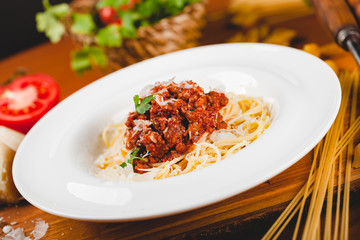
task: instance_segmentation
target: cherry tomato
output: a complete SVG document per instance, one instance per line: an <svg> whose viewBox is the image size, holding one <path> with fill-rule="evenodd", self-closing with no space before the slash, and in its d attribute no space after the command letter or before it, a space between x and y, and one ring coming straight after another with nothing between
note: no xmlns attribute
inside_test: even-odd
<svg viewBox="0 0 360 240"><path fill-rule="evenodd" d="M114 21L110 24L113 24L118 26L122 26L122 20L120 19L118 19Z"/></svg>
<svg viewBox="0 0 360 240"><path fill-rule="evenodd" d="M99 9L99 16L101 20L104 24L108 24L117 20L118 18L117 13L114 8L113 8L109 6L105 6Z"/></svg>
<svg viewBox="0 0 360 240"><path fill-rule="evenodd" d="M26 134L34 124L46 113L59 102L59 95L60 91L58 85L52 77L44 74L33 74L31 75L23 76L16 79L8 85L0 88L0 124Z"/></svg>

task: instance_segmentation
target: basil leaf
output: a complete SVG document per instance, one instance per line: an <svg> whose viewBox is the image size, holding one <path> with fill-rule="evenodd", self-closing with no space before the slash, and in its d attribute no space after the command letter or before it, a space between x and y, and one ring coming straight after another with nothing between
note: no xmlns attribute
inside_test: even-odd
<svg viewBox="0 0 360 240"><path fill-rule="evenodd" d="M152 95L151 95L147 97L142 100L140 104L136 107L136 112L140 114L143 114L151 108L151 105L149 104L155 97Z"/></svg>
<svg viewBox="0 0 360 240"><path fill-rule="evenodd" d="M138 107L139 103L139 95L135 95L133 98L134 103L135 105L135 109Z"/></svg>

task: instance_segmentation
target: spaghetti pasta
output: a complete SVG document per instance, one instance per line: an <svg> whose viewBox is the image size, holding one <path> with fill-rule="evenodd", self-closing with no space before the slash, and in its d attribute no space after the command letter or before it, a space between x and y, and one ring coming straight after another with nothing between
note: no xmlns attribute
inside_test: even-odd
<svg viewBox="0 0 360 240"><path fill-rule="evenodd" d="M198 170L220 161L244 148L259 137L271 124L271 106L261 98L250 97L233 93L227 93L226 95L228 102L219 112L226 124L226 128L217 129L211 132L205 132L198 141L196 141L186 153L169 160L149 163L148 158L151 153L143 151L143 154L135 158L144 160L148 164L149 168L141 168L135 169L130 160L135 156L134 151L129 150L128 146L128 142L133 140L128 136L138 132L137 131L154 123L148 120L142 120L141 125L139 119L132 122L138 121L136 127L136 131L129 131L128 122L110 125L105 128L102 133L102 139L106 147L105 152L95 161L93 174L98 177L108 179L132 180L136 181L166 178L183 174L196 170ZM166 102L173 104L176 100L167 99Z"/></svg>

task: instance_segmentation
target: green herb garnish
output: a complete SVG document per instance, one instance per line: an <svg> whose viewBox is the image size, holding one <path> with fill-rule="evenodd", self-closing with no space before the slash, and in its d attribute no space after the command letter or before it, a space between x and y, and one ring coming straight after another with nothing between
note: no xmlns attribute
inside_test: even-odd
<svg viewBox="0 0 360 240"><path fill-rule="evenodd" d="M124 168L128 165L126 164L128 163L124 162L120 164L120 167Z"/></svg>
<svg viewBox="0 0 360 240"><path fill-rule="evenodd" d="M130 159L128 159L128 163L133 164L133 160L136 159L143 160L141 161L147 162L148 160L144 158L138 157L135 155L139 152L140 148L136 148L130 155Z"/></svg>
<svg viewBox="0 0 360 240"><path fill-rule="evenodd" d="M85 47L77 51L73 52L72 57L71 65L72 69L76 71L78 74L82 74L83 72L92 68L92 64L94 63L100 66L105 66L107 62L107 59L104 52L102 48L96 47Z"/></svg>
<svg viewBox="0 0 360 240"><path fill-rule="evenodd" d="M100 46L109 47L120 47L122 44L122 40L121 35L119 30L119 26L115 25L109 25L105 27L101 29L100 29L96 35L95 40L96 38L96 43L100 45Z"/></svg>
<svg viewBox="0 0 360 240"><path fill-rule="evenodd" d="M103 1L98 1L96 7L98 9L99 9L105 6L110 6L115 8L119 8L122 5L126 4L129 1L127 0L101 0Z"/></svg>
<svg viewBox="0 0 360 240"><path fill-rule="evenodd" d="M132 12L123 12L121 13L122 25L120 30L122 35L122 36L133 39L136 38L137 34L137 32L136 34L137 29L135 25L135 21L138 15Z"/></svg>
<svg viewBox="0 0 360 240"><path fill-rule="evenodd" d="M95 30L96 26L94 22L93 18L91 14L86 14L74 13L73 16L73 21L74 21L71 27L71 31L78 34L89 34L93 32Z"/></svg>
<svg viewBox="0 0 360 240"><path fill-rule="evenodd" d="M56 43L60 41L65 32L65 28L64 24L60 21L67 13L68 15L69 9L70 9L68 4L64 3L52 6L50 5L49 0L43 0L43 4L45 11L36 14L37 30L40 32L44 32L47 37L49 38L52 43Z"/></svg>
<svg viewBox="0 0 360 240"><path fill-rule="evenodd" d="M151 108L150 102L152 102L150 101L156 98L152 95L148 96L145 98L139 103L139 95L135 95L133 98L135 105L135 111L139 114L143 114Z"/></svg>

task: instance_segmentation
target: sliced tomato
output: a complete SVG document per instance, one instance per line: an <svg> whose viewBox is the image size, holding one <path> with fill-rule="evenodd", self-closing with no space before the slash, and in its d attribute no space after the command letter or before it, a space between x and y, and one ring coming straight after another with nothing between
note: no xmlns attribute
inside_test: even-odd
<svg viewBox="0 0 360 240"><path fill-rule="evenodd" d="M44 74L35 74L31 75L23 76L16 79L8 85L0 88L0 124L26 134L34 124L53 107L59 102L59 92L60 94L59 86L53 78Z"/></svg>

